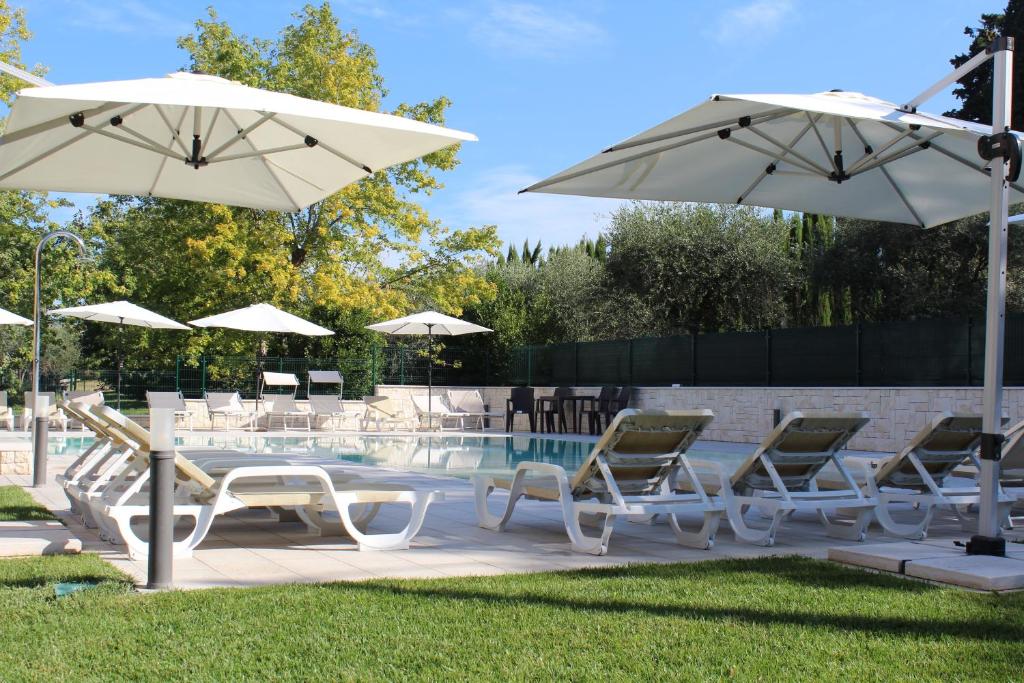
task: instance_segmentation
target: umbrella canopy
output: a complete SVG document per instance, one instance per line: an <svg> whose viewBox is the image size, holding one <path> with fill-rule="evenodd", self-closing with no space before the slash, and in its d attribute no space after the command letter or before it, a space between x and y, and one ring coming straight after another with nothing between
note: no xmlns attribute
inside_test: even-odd
<svg viewBox="0 0 1024 683"><path fill-rule="evenodd" d="M432 429L432 378L433 360L432 337L436 335L455 336L465 334L484 332L491 332L491 329L432 311L427 311L380 323L368 325L367 329L394 335L428 335L428 429Z"/></svg>
<svg viewBox="0 0 1024 683"><path fill-rule="evenodd" d="M218 77L176 72L159 78L26 88L17 94L2 140L4 153L0 157L0 187L9 189L82 192L151 196L224 203L262 209L297 211L382 168L414 159L459 142L477 140L474 135L391 115L365 111L253 88Z"/></svg>
<svg viewBox="0 0 1024 683"><path fill-rule="evenodd" d="M334 335L332 331L265 303L261 303L247 307L191 321L188 323L197 327L217 327L256 332L267 332L304 335L309 336L321 336Z"/></svg>
<svg viewBox="0 0 1024 683"><path fill-rule="evenodd" d="M54 315L80 318L86 320L159 329L188 330L187 326L127 301L117 301L107 303L49 310L48 313Z"/></svg>
<svg viewBox="0 0 1024 683"><path fill-rule="evenodd" d="M491 332L489 328L484 327L432 311L427 311L384 322L368 325L367 329L394 335L459 335L472 333Z"/></svg>
<svg viewBox="0 0 1024 683"><path fill-rule="evenodd" d="M735 203L931 227L988 210L991 182L988 170L977 154L978 137L990 134L992 128L941 116L907 112L895 104L858 93L837 91L813 94L715 95L706 102L524 190L538 192L633 199ZM1024 186L1012 182L1010 202L1024 201Z"/></svg>
<svg viewBox="0 0 1024 683"><path fill-rule="evenodd" d="M34 325L32 321L4 309L0 309L0 325L18 325L29 326Z"/></svg>

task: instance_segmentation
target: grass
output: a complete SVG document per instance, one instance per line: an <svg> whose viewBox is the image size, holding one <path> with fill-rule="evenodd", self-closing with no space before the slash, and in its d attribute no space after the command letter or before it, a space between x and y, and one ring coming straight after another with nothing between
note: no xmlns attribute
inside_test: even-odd
<svg viewBox="0 0 1024 683"><path fill-rule="evenodd" d="M20 486L0 486L0 521L41 520L49 521L56 519L45 507L39 504L25 491Z"/></svg>
<svg viewBox="0 0 1024 683"><path fill-rule="evenodd" d="M995 596L935 587L800 558L713 561L686 565L645 565L559 573L452 579L275 586L142 595L131 591L127 581L93 555L0 561L0 670L4 681L59 680L399 680L540 679L939 680L962 679L1019 680L1024 626L1024 595ZM100 587L56 599L51 584L71 580L100 580Z"/></svg>

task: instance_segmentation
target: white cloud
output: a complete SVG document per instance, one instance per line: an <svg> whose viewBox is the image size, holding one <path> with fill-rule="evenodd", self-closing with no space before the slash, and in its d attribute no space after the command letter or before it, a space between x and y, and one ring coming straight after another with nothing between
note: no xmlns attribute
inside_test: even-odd
<svg viewBox="0 0 1024 683"><path fill-rule="evenodd" d="M474 179L473 189L450 197L444 204L431 212L455 227L479 226L496 223L501 240L519 246L526 238L532 243L540 239L545 247L576 243L584 234L594 237L607 226L610 213L626 202L620 200L534 193L516 194L522 189L541 179L520 165L507 165L489 169Z"/></svg>
<svg viewBox="0 0 1024 683"><path fill-rule="evenodd" d="M104 3L84 2L64 3L67 8L67 21L74 26L85 27L92 31L125 34L134 34L139 37L154 36L177 36L189 33L192 29L192 23L180 19L169 12L165 13L154 7L154 3L137 0L108 0Z"/></svg>
<svg viewBox="0 0 1024 683"><path fill-rule="evenodd" d="M793 0L753 0L753 1L727 10L720 16L712 34L716 41L722 44L728 44L740 40L763 39L777 34L787 22L796 16L795 8Z"/></svg>
<svg viewBox="0 0 1024 683"><path fill-rule="evenodd" d="M470 35L475 41L494 52L504 55L550 58L572 53L580 49L605 42L607 35L603 28L594 23L567 11L524 2L492 2L484 15L471 19Z"/></svg>

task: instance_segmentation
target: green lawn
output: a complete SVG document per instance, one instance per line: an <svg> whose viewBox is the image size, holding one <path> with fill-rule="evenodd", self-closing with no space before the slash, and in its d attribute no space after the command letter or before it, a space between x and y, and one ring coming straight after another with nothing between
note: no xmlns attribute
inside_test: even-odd
<svg viewBox="0 0 1024 683"><path fill-rule="evenodd" d="M0 486L0 521L33 520L54 520L55 518L49 510L35 502L33 498L19 486Z"/></svg>
<svg viewBox="0 0 1024 683"><path fill-rule="evenodd" d="M393 581L140 594L95 556L0 561L0 677L4 680L346 680L585 679L630 680L736 678L743 680L1020 680L1024 635L1024 595L995 596L944 589L798 558L708 562L688 565L650 565L576 572L442 580ZM53 582L100 580L98 588L55 599Z"/></svg>

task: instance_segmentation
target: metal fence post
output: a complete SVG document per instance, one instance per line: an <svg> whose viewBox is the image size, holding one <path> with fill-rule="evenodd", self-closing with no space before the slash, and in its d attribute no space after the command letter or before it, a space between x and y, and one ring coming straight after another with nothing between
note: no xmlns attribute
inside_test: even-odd
<svg viewBox="0 0 1024 683"><path fill-rule="evenodd" d="M966 380L967 386L973 386L973 375L972 371L973 355L972 339L973 333L973 317L968 317L966 326L967 330L967 349Z"/></svg>
<svg viewBox="0 0 1024 683"><path fill-rule="evenodd" d="M201 392L204 397L206 393L207 365L206 356L204 355L200 357L201 373Z"/></svg>
<svg viewBox="0 0 1024 683"><path fill-rule="evenodd" d="M532 346L526 346L527 358L527 386L532 385Z"/></svg>
<svg viewBox="0 0 1024 683"><path fill-rule="evenodd" d="M181 370L181 363L182 359L180 355L176 357L175 376L175 391L181 392L180 380Z"/></svg>
<svg viewBox="0 0 1024 683"><path fill-rule="evenodd" d="M767 329L764 333L765 343L765 386L772 386L772 374L771 370L772 366L772 343L771 330Z"/></svg>
<svg viewBox="0 0 1024 683"><path fill-rule="evenodd" d="M698 386L698 361L697 357L698 347L696 330L690 333L691 347L691 380L692 386Z"/></svg>
<svg viewBox="0 0 1024 683"><path fill-rule="evenodd" d="M855 386L863 386L863 372L862 349L862 323L857 323L854 328L855 336Z"/></svg>
<svg viewBox="0 0 1024 683"><path fill-rule="evenodd" d="M579 342L573 342L574 357L574 361L573 368L574 369L572 386L579 386Z"/></svg>
<svg viewBox="0 0 1024 683"><path fill-rule="evenodd" d="M404 353L404 349L398 348L399 354L400 369L399 384L403 386L405 385L405 360L406 354Z"/></svg>
<svg viewBox="0 0 1024 683"><path fill-rule="evenodd" d="M629 386L633 385L633 374L634 355L633 340L627 340L627 377Z"/></svg>

